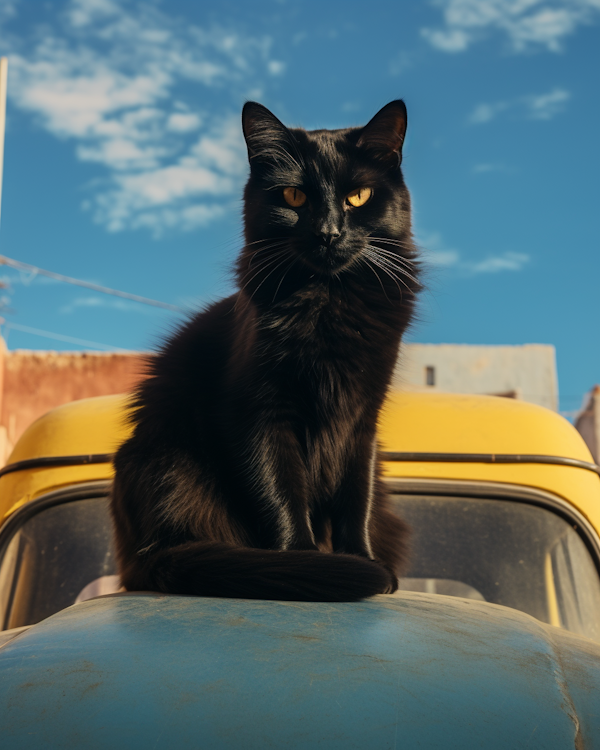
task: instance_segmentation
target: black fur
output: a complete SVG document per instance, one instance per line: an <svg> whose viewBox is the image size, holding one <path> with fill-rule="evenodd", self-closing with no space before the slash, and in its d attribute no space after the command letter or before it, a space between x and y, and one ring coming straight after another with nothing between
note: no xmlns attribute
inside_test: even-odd
<svg viewBox="0 0 600 750"><path fill-rule="evenodd" d="M402 334L411 320L418 283L410 220L410 201L400 168L407 113L402 101L394 101L382 109L366 127L333 131L288 129L261 104L245 104L242 124L249 152L250 175L245 191L245 243L235 268L240 291L203 311L180 329L150 363L150 376L138 387L133 403L134 435L118 450L112 506L122 581L126 588L202 595L291 600L350 600L397 589L397 573L403 560L405 527L389 510L380 478L375 442L376 420L390 382ZM282 195L285 187L297 188L307 196L306 204L292 209ZM357 188L371 188L371 199L360 207L352 207L345 198Z"/></svg>

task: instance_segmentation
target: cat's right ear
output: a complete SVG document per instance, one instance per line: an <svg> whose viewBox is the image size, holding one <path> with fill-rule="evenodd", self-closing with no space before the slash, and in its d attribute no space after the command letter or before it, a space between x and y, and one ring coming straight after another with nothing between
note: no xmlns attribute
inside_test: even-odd
<svg viewBox="0 0 600 750"><path fill-rule="evenodd" d="M244 137L247 145L249 161L253 162L266 160L274 156L274 152L279 147L289 150L292 135L283 123L265 107L259 103L250 101L245 104L242 111L242 125Z"/></svg>
<svg viewBox="0 0 600 750"><path fill-rule="evenodd" d="M396 100L389 103L380 110L361 131L357 143L358 147L367 149L377 158L382 161L398 161L398 165L402 161L402 148L406 132L407 122L407 111L403 100Z"/></svg>

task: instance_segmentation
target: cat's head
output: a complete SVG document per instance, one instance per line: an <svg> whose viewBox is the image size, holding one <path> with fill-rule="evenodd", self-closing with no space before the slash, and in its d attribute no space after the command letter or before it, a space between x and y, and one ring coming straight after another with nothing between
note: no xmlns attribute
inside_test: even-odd
<svg viewBox="0 0 600 750"><path fill-rule="evenodd" d="M265 240L284 254L286 249L303 265L322 274L337 274L355 265L372 247L404 255L399 243L410 246L410 200L400 169L401 157L407 122L406 107L400 99L386 105L362 128L308 131L288 128L266 108L258 103L248 102L243 109L242 122L249 155L250 175L245 192L245 224L247 247L257 249Z"/></svg>

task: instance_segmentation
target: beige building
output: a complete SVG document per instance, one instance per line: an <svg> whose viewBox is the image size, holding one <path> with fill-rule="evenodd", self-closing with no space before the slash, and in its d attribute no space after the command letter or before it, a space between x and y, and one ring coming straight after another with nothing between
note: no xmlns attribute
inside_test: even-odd
<svg viewBox="0 0 600 750"><path fill-rule="evenodd" d="M436 390L444 392L501 395L525 400L554 410L558 410L558 387L555 350L552 345L530 344L515 346L496 346L449 344L418 344L411 343L403 346L394 377L394 387L415 390Z"/></svg>

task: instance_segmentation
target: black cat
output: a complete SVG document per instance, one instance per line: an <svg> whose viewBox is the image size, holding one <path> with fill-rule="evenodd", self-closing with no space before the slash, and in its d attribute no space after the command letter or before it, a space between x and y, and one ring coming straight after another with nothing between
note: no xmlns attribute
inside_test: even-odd
<svg viewBox="0 0 600 750"><path fill-rule="evenodd" d="M400 339L410 320L419 287L410 219L410 198L399 167L406 126L406 108L401 100L387 104L365 127L331 131L288 129L262 104L246 103L242 117L251 171L245 191L245 244L237 263L238 292L206 309L183 326L149 364L150 375L136 391L132 405L133 436L118 450L112 504L122 584L129 590L157 590L171 593L290 600L352 600L397 589L397 573L403 559L405 527L388 508L377 457L376 424L397 357Z"/></svg>

